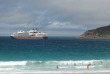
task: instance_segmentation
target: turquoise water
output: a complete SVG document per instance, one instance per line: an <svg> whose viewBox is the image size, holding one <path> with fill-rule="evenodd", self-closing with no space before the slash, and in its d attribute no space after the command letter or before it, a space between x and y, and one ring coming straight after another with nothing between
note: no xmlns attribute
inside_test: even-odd
<svg viewBox="0 0 110 74"><path fill-rule="evenodd" d="M0 37L0 72L12 72L10 71L19 72L57 72L63 72L61 71L70 72L86 72L91 71L95 72L104 71L110 71L110 39L78 39L71 37L50 37L46 40L22 40L12 39L9 37ZM90 62L91 64L90 68L91 69L87 70L87 66ZM59 69L57 71L57 67L58 65ZM74 66L74 63L76 63L76 66ZM102 61L103 63L100 62ZM68 67L67 65L68 63Z"/></svg>

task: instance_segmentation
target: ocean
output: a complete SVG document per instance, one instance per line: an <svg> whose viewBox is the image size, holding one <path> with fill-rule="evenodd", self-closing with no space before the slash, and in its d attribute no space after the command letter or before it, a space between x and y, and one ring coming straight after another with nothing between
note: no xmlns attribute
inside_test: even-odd
<svg viewBox="0 0 110 74"><path fill-rule="evenodd" d="M0 73L74 73L93 72L110 72L110 39L79 39L72 37L48 37L48 39L46 40L27 40L11 39L11 38L7 36L8 37L1 36L0 39ZM87 65L90 64L89 69L87 69ZM76 65L76 66L74 65L75 63Z"/></svg>

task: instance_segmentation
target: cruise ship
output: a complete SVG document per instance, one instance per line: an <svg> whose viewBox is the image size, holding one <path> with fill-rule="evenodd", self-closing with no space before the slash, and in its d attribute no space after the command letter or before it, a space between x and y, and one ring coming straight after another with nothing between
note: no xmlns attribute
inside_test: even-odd
<svg viewBox="0 0 110 74"><path fill-rule="evenodd" d="M10 37L14 39L35 39L40 40L47 39L47 34L45 32L41 32L36 29L38 28L34 29L35 28L31 29L33 30L27 31L26 32L21 30L17 32L12 34Z"/></svg>

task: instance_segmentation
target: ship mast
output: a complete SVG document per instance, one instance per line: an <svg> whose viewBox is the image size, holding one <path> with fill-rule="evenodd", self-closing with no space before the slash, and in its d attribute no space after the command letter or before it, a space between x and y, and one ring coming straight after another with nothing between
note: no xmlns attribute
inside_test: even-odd
<svg viewBox="0 0 110 74"><path fill-rule="evenodd" d="M33 29L34 31L34 28Z"/></svg>

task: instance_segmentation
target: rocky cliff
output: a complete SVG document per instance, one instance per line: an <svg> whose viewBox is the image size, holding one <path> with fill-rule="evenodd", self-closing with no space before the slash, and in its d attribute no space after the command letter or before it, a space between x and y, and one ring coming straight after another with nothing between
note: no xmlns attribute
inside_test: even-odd
<svg viewBox="0 0 110 74"><path fill-rule="evenodd" d="M78 38L110 38L110 26L103 26L105 27L101 27L99 28L86 31L85 33L77 37Z"/></svg>

